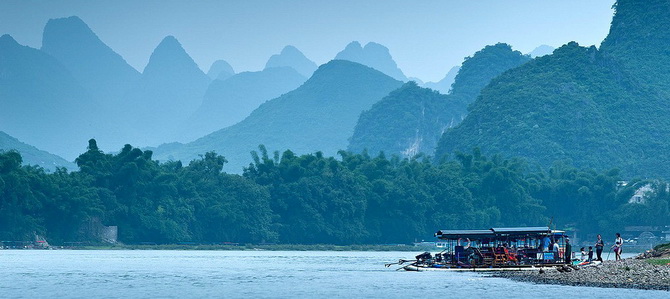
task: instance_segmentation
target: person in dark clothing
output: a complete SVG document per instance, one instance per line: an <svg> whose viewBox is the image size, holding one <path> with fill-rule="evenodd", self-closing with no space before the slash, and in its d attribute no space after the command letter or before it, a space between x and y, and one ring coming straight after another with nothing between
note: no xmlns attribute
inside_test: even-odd
<svg viewBox="0 0 670 299"><path fill-rule="evenodd" d="M595 244L596 250L597 260L602 262L602 253L604 246L604 242L600 234L597 235L597 240Z"/></svg>
<svg viewBox="0 0 670 299"><path fill-rule="evenodd" d="M571 258L572 250L571 244L569 238L566 238L565 241L566 242L565 247L564 258L566 263L569 264L571 263Z"/></svg>
<svg viewBox="0 0 670 299"><path fill-rule="evenodd" d="M592 246L589 246L588 259L589 262L593 261L593 250Z"/></svg>

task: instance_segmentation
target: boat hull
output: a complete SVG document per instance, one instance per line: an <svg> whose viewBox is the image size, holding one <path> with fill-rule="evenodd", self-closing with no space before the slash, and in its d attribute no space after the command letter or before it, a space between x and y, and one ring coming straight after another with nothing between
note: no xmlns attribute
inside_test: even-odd
<svg viewBox="0 0 670 299"><path fill-rule="evenodd" d="M553 267L558 265L530 266L499 267L429 267L412 265L408 265L402 268L407 271L415 271L419 272L430 271L436 271L459 272L489 272L512 271L529 271L536 270L545 269Z"/></svg>

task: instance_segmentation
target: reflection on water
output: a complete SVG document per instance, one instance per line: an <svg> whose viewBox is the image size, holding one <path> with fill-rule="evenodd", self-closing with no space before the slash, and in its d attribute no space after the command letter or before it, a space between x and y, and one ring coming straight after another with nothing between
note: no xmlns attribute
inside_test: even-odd
<svg viewBox="0 0 670 299"><path fill-rule="evenodd" d="M398 298L444 295L449 297L506 298L513 294L517 298L551 298L567 296L597 298L668 298L669 292L616 289L603 289L549 285L540 287L474 273L406 272L384 267L384 263L410 257L414 253L402 252L289 252L255 251L81 251L64 250L44 251L21 250L0 250L0 298L193 298L214 297L237 298L310 298L317 296L339 297Z"/></svg>

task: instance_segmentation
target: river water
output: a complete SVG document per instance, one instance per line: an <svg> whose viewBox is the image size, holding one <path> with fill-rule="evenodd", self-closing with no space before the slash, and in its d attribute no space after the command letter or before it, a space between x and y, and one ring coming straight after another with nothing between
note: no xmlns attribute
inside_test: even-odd
<svg viewBox="0 0 670 299"><path fill-rule="evenodd" d="M436 296L450 298L567 298L670 298L670 292L658 291L543 285L518 282L477 273L409 272L384 267L384 263L396 261L400 258L410 258L417 253L403 252L227 251L109 250L54 250L50 251L28 250L0 250L0 298L256 298L307 298L324 297L347 298L430 298Z"/></svg>

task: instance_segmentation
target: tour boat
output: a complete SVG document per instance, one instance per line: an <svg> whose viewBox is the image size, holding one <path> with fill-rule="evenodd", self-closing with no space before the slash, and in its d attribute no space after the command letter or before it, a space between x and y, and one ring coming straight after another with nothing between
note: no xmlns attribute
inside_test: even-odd
<svg viewBox="0 0 670 299"><path fill-rule="evenodd" d="M564 255L567 236L565 231L553 230L548 227L509 227L507 228L493 228L481 230L440 230L434 234L445 246L441 252L434 254L427 252L417 255L414 260L401 260L397 263L386 264L387 268L395 264L403 266L397 270L402 269L408 271L468 271L472 272L487 271L513 271L536 270L553 267L568 267L572 264Z"/></svg>

